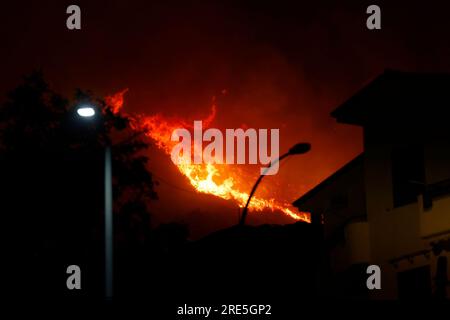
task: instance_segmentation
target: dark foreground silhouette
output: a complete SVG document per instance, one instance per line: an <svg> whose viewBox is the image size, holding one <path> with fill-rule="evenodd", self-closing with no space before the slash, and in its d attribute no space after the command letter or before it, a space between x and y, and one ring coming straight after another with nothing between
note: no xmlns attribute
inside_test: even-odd
<svg viewBox="0 0 450 320"><path fill-rule="evenodd" d="M70 101L52 91L44 80L40 72L25 77L24 82L11 92L0 108L0 181L2 232L7 249L2 260L7 269L3 288L10 298L48 299L73 298L104 300L104 204L104 146L111 143L113 158L114 228L114 299L138 298L151 300L154 305L169 303L186 303L193 300L204 302L213 299L220 302L242 298L241 303L250 303L249 299L259 303L271 301L275 298L287 296L297 299L302 296L315 296L318 278L318 263L320 256L320 227L302 223L283 226L235 227L220 231L195 242L188 241L189 231L184 225L170 224L152 229L148 202L156 197L152 175L146 169L147 158L141 152L147 145L130 127L128 119L114 113L105 102L81 91ZM86 122L76 118L75 107L86 102L96 104L100 117ZM81 290L69 290L66 285L67 269L72 264L81 268Z"/></svg>

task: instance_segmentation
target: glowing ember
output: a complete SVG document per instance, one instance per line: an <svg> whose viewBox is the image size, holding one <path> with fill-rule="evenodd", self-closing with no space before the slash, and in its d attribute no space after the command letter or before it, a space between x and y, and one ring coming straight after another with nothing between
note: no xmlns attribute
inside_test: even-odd
<svg viewBox="0 0 450 320"><path fill-rule="evenodd" d="M213 195L228 200L234 200L241 208L245 206L249 193L242 191L242 181L247 180L242 174L238 168L232 168L231 165L223 164L196 164L179 162L179 164L174 164L185 177L187 177L191 185L199 192ZM190 130L192 129L192 122L188 122L181 119L164 117L160 114L150 116L140 115L132 118L132 127L138 130L144 130L145 134L155 142L156 146L170 156L173 146L177 144L177 141L171 141L172 132L176 129L183 128ZM279 211L296 220L302 220L310 223L310 217L309 213L303 212L299 212L288 203L280 203L273 199L265 199L258 197L253 197L248 209L260 212L264 210ZM112 108L113 112L119 112L123 104L123 95L128 91L126 89L116 94L108 97L106 101ZM204 126L208 127L214 119L216 114L216 105L213 103L210 115L202 121Z"/></svg>

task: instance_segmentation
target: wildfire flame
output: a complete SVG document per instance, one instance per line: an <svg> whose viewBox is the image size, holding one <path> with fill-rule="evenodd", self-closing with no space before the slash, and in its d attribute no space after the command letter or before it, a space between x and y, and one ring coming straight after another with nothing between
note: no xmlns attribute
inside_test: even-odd
<svg viewBox="0 0 450 320"><path fill-rule="evenodd" d="M105 99L106 104L111 107L111 111L115 114L119 113L121 111L124 101L124 96L126 92L130 89L126 88L121 91L109 96L106 96Z"/></svg>
<svg viewBox="0 0 450 320"><path fill-rule="evenodd" d="M224 164L216 164L208 163L202 164L182 163L175 164L180 172L187 178L192 186L199 192L213 195L223 199L235 201L240 208L244 207L249 197L249 193L241 190L240 186L245 178L239 168L235 168L231 171L230 165ZM131 117L132 123L132 127L137 130L143 130L146 136L152 139L157 147L170 156L172 149L177 143L177 141L171 141L171 136L173 131L180 128L193 129L193 125L182 119L165 117L161 114L151 115L152 116L140 115ZM254 196L249 205L249 210L260 212L266 210L279 211L296 220L300 220L310 222L310 214L306 212L299 212L288 203L281 203L272 198L268 199ZM129 89L125 89L111 96L107 96L106 103L111 106L113 112L116 113L120 111L123 105L124 95ZM203 126L208 127L214 119L216 114L216 105L213 103L210 114L203 121Z"/></svg>

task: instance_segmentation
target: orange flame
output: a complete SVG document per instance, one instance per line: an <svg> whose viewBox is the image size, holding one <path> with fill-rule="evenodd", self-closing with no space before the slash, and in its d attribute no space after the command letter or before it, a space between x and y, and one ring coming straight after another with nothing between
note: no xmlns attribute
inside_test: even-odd
<svg viewBox="0 0 450 320"><path fill-rule="evenodd" d="M119 113L121 110L123 106L124 100L124 94L128 92L128 88L126 88L114 94L109 96L106 96L105 99L106 104L111 107L111 111L115 114Z"/></svg>
<svg viewBox="0 0 450 320"><path fill-rule="evenodd" d="M180 163L175 164L180 172L187 178L192 186L199 192L214 195L223 199L235 201L240 208L244 207L249 197L249 193L241 190L242 181L248 180L239 169L231 170L230 165L224 164L213 164L209 163L205 164ZM158 148L170 155L173 147L179 142L170 140L173 131L180 128L192 129L193 125L181 119L164 117L160 114L150 116L140 115L132 118L132 127L137 130L143 130L148 137L152 139ZM274 199L266 199L259 197L253 197L249 207L250 210L261 212L268 209L272 211L279 211L296 220L300 220L310 222L310 214L305 212L298 212L291 204L278 202ZM114 103L113 110L119 111L123 103L123 94L128 91L126 89L108 98ZM216 114L216 105L213 103L209 116L203 120L203 126L208 127L214 119Z"/></svg>

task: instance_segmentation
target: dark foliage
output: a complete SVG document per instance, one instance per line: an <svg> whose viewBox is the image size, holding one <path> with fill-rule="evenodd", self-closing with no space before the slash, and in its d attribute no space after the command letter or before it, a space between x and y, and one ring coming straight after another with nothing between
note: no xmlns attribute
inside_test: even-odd
<svg viewBox="0 0 450 320"><path fill-rule="evenodd" d="M143 247L149 237L150 223L149 202L156 198L152 176L146 169L147 159L143 153L147 145L142 135L130 128L129 119L113 113L111 109L103 100L93 98L91 93L78 90L73 100L69 100L52 91L40 72L34 72L24 78L23 83L9 93L6 101L0 106L0 184L2 223L11 253L7 260L17 293L23 294L31 291L56 293L65 292L66 267L72 264L80 265L83 271L83 294L101 294L102 286L103 238L104 152L106 144L112 145L115 230L118 260L121 252L133 247ZM76 106L88 102L97 108L97 115L91 119L81 119L76 112Z"/></svg>

